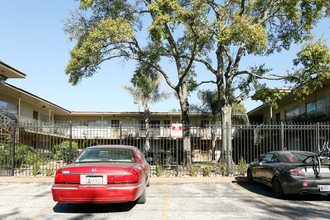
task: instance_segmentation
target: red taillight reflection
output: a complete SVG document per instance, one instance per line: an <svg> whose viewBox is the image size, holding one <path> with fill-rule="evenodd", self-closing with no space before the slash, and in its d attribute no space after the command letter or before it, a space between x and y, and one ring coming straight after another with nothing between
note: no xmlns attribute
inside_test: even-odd
<svg viewBox="0 0 330 220"><path fill-rule="evenodd" d="M308 182L303 182L303 187L308 187Z"/></svg>
<svg viewBox="0 0 330 220"><path fill-rule="evenodd" d="M297 168L289 170L290 175L295 176L304 176L303 172L299 169Z"/></svg>

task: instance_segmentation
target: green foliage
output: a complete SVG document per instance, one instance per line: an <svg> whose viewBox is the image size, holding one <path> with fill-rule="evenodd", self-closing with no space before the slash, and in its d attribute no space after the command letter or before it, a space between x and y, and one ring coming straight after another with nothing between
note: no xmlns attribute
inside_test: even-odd
<svg viewBox="0 0 330 220"><path fill-rule="evenodd" d="M54 176L52 175L56 172L52 169L46 169L46 176Z"/></svg>
<svg viewBox="0 0 330 220"><path fill-rule="evenodd" d="M278 108L278 101L279 101L286 95L291 91L290 90L286 90L274 88L268 88L264 86L263 87L256 91L257 92L253 95L253 99L262 101L265 103L266 103L273 108L276 109Z"/></svg>
<svg viewBox="0 0 330 220"><path fill-rule="evenodd" d="M198 172L196 167L192 165L193 166L190 166L188 170L189 174L189 175L194 177L197 176Z"/></svg>
<svg viewBox="0 0 330 220"><path fill-rule="evenodd" d="M226 176L228 175L227 169L227 165L224 163L225 164L221 164L220 167L220 171L221 175Z"/></svg>
<svg viewBox="0 0 330 220"><path fill-rule="evenodd" d="M53 151L54 159L61 160L62 160L66 163L71 163L74 156L77 155L78 151L78 144L74 142L72 142L72 148L70 147L70 143L69 141L65 141L60 144L55 146L54 145ZM69 157L72 156L72 158Z"/></svg>
<svg viewBox="0 0 330 220"><path fill-rule="evenodd" d="M0 147L0 159L1 165L0 163L1 167L2 167L7 164L8 164L9 161L11 161L11 149L10 145L3 145L1 146Z"/></svg>
<svg viewBox="0 0 330 220"><path fill-rule="evenodd" d="M295 66L298 68L293 69L293 73L287 75L290 77L286 80L294 85L293 94L297 100L303 100L307 96L314 93L318 89L323 87L324 81L330 79L330 51L324 39L319 39L316 43L312 43L305 45L303 49L297 53L297 58L293 61Z"/></svg>
<svg viewBox="0 0 330 220"><path fill-rule="evenodd" d="M158 176L158 177L163 175L164 171L164 169L161 163L157 163L156 166L156 176Z"/></svg>
<svg viewBox="0 0 330 220"><path fill-rule="evenodd" d="M263 56L271 54L276 51L289 50L292 43L301 43L311 38L311 30L319 20L329 14L329 0L291 1L248 0L244 1L214 1L194 0L186 1L168 0L146 1L125 1L81 0L79 9L66 23L65 31L69 34L69 38L77 41L70 54L71 56L65 71L70 77L69 81L75 86L82 78L93 76L97 72L103 62L119 58L131 60L151 66L152 70L162 75L169 87L175 91L180 103L183 122L189 122L188 110L189 104L188 98L192 88L196 88L196 78L206 71L194 72L196 63L202 65L212 75L205 80L216 84L219 97L226 109L231 110L232 104L243 100L248 97L255 87L256 81L262 79L269 80L282 78L274 75L265 75L269 72L262 64L256 67L248 68L241 67L241 63L245 59L248 63L253 57L247 55ZM231 122L231 117L225 114L224 122ZM173 68L168 70L169 62L173 64ZM309 64L301 61L302 65ZM301 57L307 56L300 53ZM191 162L191 157L186 159Z"/></svg>
<svg viewBox="0 0 330 220"><path fill-rule="evenodd" d="M211 167L209 166L204 166L202 169L202 175L205 177L210 177L211 175Z"/></svg>
<svg viewBox="0 0 330 220"><path fill-rule="evenodd" d="M247 171L247 169L248 167L246 162L242 156L239 161L238 167L238 171L240 175L245 175Z"/></svg>
<svg viewBox="0 0 330 220"><path fill-rule="evenodd" d="M36 157L35 155L39 153L35 152L33 148L29 146L25 145L20 145L16 147L15 152L15 167L18 167L22 165L23 164L30 164L30 165L34 164L34 161L38 159L40 159L40 157Z"/></svg>

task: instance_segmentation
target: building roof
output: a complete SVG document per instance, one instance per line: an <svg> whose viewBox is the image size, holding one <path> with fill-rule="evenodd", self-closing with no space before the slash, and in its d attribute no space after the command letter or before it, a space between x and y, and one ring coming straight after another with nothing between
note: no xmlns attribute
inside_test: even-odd
<svg viewBox="0 0 330 220"><path fill-rule="evenodd" d="M25 74L18 70L12 67L0 60L0 77L5 77L6 79L11 78L25 78L26 76Z"/></svg>

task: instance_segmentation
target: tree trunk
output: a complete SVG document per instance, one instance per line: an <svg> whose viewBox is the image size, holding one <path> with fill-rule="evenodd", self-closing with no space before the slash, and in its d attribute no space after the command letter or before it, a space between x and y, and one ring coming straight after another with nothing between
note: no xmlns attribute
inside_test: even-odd
<svg viewBox="0 0 330 220"><path fill-rule="evenodd" d="M223 124L222 129L222 151L226 162L228 174L232 174L233 172L233 168L232 170L233 164L232 151L232 123L231 116L232 106L229 104L225 104L222 108L222 120Z"/></svg>
<svg viewBox="0 0 330 220"><path fill-rule="evenodd" d="M146 139L143 151L145 152L143 153L147 153L150 149L149 133L150 127L150 112L149 108L150 100L146 99L144 103L144 121L146 132Z"/></svg>
<svg viewBox="0 0 330 220"><path fill-rule="evenodd" d="M191 151L190 130L189 108L188 94L187 90L186 85L183 84L180 88L180 90L178 93L178 95L180 103L182 120L183 128L183 164L184 166L189 168L192 164Z"/></svg>

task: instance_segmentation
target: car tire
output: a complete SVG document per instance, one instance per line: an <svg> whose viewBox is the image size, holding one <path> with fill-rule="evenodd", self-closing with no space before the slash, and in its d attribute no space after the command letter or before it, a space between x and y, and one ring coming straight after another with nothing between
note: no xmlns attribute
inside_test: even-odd
<svg viewBox="0 0 330 220"><path fill-rule="evenodd" d="M252 184L253 183L254 183L253 175L251 170L249 170L251 169L247 170L247 181Z"/></svg>
<svg viewBox="0 0 330 220"><path fill-rule="evenodd" d="M146 202L146 190L144 190L140 197L136 200L136 203L139 204L145 204Z"/></svg>
<svg viewBox="0 0 330 220"><path fill-rule="evenodd" d="M274 177L273 182L272 180L272 185L273 195L277 198L284 198L284 194L285 196L283 189L280 179L278 177Z"/></svg>

